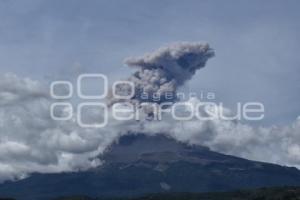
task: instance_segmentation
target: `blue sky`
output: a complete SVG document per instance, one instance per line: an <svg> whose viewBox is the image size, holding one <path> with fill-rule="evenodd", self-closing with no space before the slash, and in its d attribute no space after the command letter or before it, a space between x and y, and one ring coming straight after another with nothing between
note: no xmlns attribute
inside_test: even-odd
<svg viewBox="0 0 300 200"><path fill-rule="evenodd" d="M300 32L299 14L300 2L295 0L281 1L233 1L164 1L160 0L148 1L69 1L65 0L43 1L24 1L0 0L0 73L11 72L36 79L54 79L58 77L68 77L70 73L76 73L78 66L86 72L107 73L112 80L126 77L132 72L125 67L123 61L125 57L140 55L153 50L163 45L178 41L206 41L216 50L216 57L210 60L205 68L199 71L193 80L188 83L186 89L197 92L203 91L210 91L215 92L219 101L223 101L227 107L232 107L238 101L260 101L265 104L266 114L263 124L283 124L292 121L300 115L300 78L299 36Z"/></svg>

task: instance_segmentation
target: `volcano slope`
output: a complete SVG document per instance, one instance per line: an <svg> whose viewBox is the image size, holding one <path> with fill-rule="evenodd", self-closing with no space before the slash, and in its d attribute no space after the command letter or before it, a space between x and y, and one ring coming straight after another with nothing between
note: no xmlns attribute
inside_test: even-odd
<svg viewBox="0 0 300 200"><path fill-rule="evenodd" d="M203 192L226 191L263 187L286 186L300 186L300 171L292 167L285 167L277 165L247 160L214 152L205 147L187 145L161 135L151 136L140 135L135 135L123 136L115 143L108 148L104 154L99 157L105 162L100 166L91 170L71 173L47 174L33 174L29 177L25 179L13 182L5 182L0 185L0 197L7 196L22 200L37 200L50 199L61 196L80 195L84 195L92 197L130 197L139 196L151 193L168 193L189 192L194 193Z"/></svg>

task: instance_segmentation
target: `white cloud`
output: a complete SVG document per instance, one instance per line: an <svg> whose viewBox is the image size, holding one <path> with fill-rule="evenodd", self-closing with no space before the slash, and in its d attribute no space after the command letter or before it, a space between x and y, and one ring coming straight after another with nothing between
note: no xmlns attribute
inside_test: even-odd
<svg viewBox="0 0 300 200"><path fill-rule="evenodd" d="M144 125L144 132L153 134L155 133L162 132L169 135L178 140L190 143L190 144L203 145L209 147L211 150L226 154L233 155L253 160L268 162L284 165L300 167L300 121L298 117L293 123L285 126L255 127L235 121L217 119L209 120L195 120L179 122L171 119L171 117L160 122L149 122Z"/></svg>
<svg viewBox="0 0 300 200"><path fill-rule="evenodd" d="M100 163L96 156L103 151L104 147L111 142L113 138L107 132L103 133L99 130L82 129L72 120L65 122L59 122L51 119L49 108L52 101L48 95L49 89L40 83L27 78L21 78L12 74L5 74L0 77L0 113L0 180L11 179L16 179L24 177L29 173L36 172L54 172L69 171L85 169L96 166Z"/></svg>
<svg viewBox="0 0 300 200"><path fill-rule="evenodd" d="M117 121L110 118L108 126L102 129L84 129L79 127L74 119L64 122L53 121L50 117L49 107L52 101L46 93L50 90L39 82L9 74L0 76L0 96L6 96L0 102L0 181L23 178L34 172L44 173L83 170L100 165L101 161L97 157L105 148L122 135L129 133L141 133L153 135L161 133L191 144L204 145L209 147L214 151L256 160L300 167L300 119L287 126L254 127L233 121L227 121L216 119L205 121L196 120L181 122L175 121L167 115L163 117L163 121Z"/></svg>

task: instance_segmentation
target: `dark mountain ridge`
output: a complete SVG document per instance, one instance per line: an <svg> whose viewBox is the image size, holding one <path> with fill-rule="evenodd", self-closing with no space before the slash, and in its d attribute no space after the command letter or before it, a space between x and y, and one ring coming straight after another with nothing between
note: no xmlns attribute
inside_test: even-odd
<svg viewBox="0 0 300 200"><path fill-rule="evenodd" d="M109 148L100 158L104 160L104 164L94 169L88 171L72 173L48 174L32 174L29 178L14 182L6 182L0 185L0 196L8 196L24 200L38 200L49 199L60 196L79 195L85 195L93 197L133 197L151 193L196 192L228 191L232 190L276 186L300 186L300 171L295 168L279 166L277 165L247 160L214 152L205 147L197 146L191 146L160 135L155 136L135 135L132 135L123 137Z"/></svg>

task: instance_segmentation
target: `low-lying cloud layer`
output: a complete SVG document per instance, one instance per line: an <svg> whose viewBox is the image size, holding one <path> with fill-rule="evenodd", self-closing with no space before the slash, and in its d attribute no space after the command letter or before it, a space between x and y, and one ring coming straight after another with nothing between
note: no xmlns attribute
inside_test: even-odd
<svg viewBox="0 0 300 200"><path fill-rule="evenodd" d="M34 172L44 173L85 170L102 164L98 157L110 144L121 136L127 134L164 134L177 140L198 145L205 145L215 151L250 159L292 166L300 167L300 118L288 126L254 127L234 121L217 119L203 120L194 119L189 121L176 121L166 112L161 121L137 120L117 121L110 117L107 127L99 129L80 128L77 124L75 117L68 121L55 121L51 119L49 110L52 100L49 96L49 88L39 82L26 78L22 78L12 74L5 74L0 76L0 181L23 178ZM202 46L198 44L183 50L188 52L188 59L180 62L186 63L190 61L196 65L188 65L188 72L177 69L168 71L171 80L177 75L178 86L182 85L186 80L190 79L197 69L203 67L207 59L212 55L208 46ZM172 68L173 56L182 56L182 51L177 51L176 46L175 50L167 48L159 51L160 53L136 59L130 59L126 62L131 65L137 65L143 69L155 67L155 71L162 66L165 70ZM209 55L199 59L194 57L194 52ZM198 99L190 99L191 104L197 103Z"/></svg>

